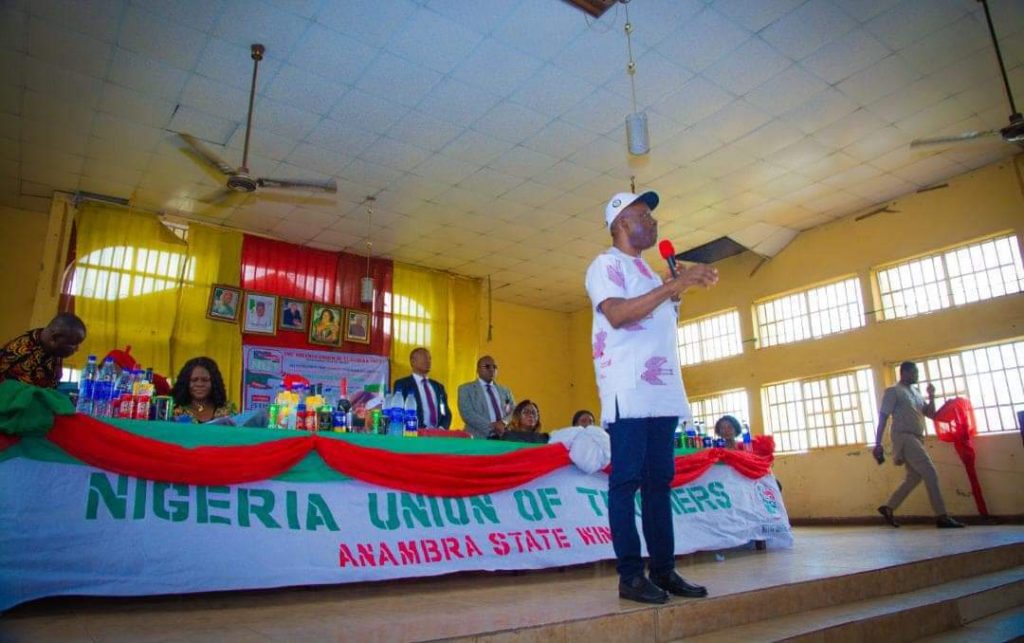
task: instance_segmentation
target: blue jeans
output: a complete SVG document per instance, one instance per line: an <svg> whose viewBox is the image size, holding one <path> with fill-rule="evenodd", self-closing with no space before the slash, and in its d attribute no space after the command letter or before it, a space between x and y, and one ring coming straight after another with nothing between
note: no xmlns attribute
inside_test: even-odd
<svg viewBox="0 0 1024 643"><path fill-rule="evenodd" d="M676 417L640 418L618 419L609 426L611 445L611 471L609 479L609 519L613 545L617 560L617 570L623 583L643 574L640 541L636 526L635 497L638 488L641 493L641 520L644 537L650 558L650 574L655 575L666 575L674 570L674 539L673 520L670 502L670 483L674 476L674 432L678 422Z"/></svg>

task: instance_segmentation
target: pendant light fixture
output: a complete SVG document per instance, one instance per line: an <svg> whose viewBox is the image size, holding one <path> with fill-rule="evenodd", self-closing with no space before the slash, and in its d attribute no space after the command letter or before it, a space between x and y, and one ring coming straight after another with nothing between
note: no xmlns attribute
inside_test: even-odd
<svg viewBox="0 0 1024 643"><path fill-rule="evenodd" d="M367 219L368 225L366 241L366 275L361 279L360 288L360 302L364 304L371 304L374 300L375 285L371 273L372 241L372 224L373 204L376 198L372 196L367 196L365 200L367 207Z"/></svg>
<svg viewBox="0 0 1024 643"><path fill-rule="evenodd" d="M625 119L627 147L628 152L632 155L640 156L650 153L650 143L647 116L645 112L637 110L635 82L636 64L633 57L631 38L633 27L629 17L628 8L630 0L619 0L624 5L626 19L624 29L626 35L628 55L627 73L630 79L632 103L632 113L628 114Z"/></svg>

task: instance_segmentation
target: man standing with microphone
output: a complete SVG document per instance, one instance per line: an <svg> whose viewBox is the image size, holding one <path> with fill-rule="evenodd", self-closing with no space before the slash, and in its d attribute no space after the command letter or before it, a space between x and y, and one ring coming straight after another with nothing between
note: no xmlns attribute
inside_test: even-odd
<svg viewBox="0 0 1024 643"><path fill-rule="evenodd" d="M689 286L713 286L719 277L714 267L698 264L682 270L664 282L641 257L641 252L654 246L657 239L657 223L651 213L660 202L656 192L615 194L605 208L605 219L614 245L595 259L587 270L586 287L593 305L592 348L601 405L601 423L608 428L613 452L609 480L609 520L619 576L619 596L644 603L665 603L671 594L687 597L707 596L707 589L686 581L674 571L674 536L669 487L674 474L673 435L679 419L691 416L683 384L677 350L678 299ZM645 575L634 505L635 492L640 489L643 532L650 559L650 579Z"/></svg>

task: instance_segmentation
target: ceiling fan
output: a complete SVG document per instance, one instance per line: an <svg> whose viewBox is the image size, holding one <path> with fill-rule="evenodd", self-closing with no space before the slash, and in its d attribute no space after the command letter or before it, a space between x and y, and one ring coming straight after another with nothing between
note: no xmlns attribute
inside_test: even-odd
<svg viewBox="0 0 1024 643"><path fill-rule="evenodd" d="M968 142L988 137L1000 136L1004 142L1011 143L1024 144L1024 116L1017 110L989 10L987 0L977 0L982 4L993 45L1010 106L1009 124L1003 128L984 131L972 131L950 136L916 139L909 144L912 149L927 146L953 144L963 142Z"/></svg>
<svg viewBox="0 0 1024 643"><path fill-rule="evenodd" d="M287 189L336 193L337 185L334 179L325 180L281 179L254 177L249 173L248 158L258 66L265 52L265 47L261 44L251 44L251 57L254 61L254 65L247 116L242 162L237 169L226 162L194 136L184 132L177 132L178 136L185 142L204 164L227 177L226 186L217 193L201 200L208 203L218 203L235 193L252 193L261 188Z"/></svg>

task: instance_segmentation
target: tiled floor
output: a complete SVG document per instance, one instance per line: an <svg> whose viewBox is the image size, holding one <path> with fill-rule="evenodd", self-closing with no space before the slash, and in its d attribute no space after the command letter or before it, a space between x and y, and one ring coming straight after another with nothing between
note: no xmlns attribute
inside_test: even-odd
<svg viewBox="0 0 1024 643"><path fill-rule="evenodd" d="M63 598L38 601L12 610L0 617L0 641L257 641L396 641L446 638L589 618L602 639L641 640L653 638L653 632L630 630L634 612L638 624L644 622L642 611L650 608L617 599L613 566L602 564L549 572L478 574L388 583L129 599ZM729 551L720 563L710 553L680 559L679 570L687 578L707 585L714 597L780 585L872 570L938 556L1024 542L1024 526L1004 526L942 531L927 527L881 528L796 528L793 550ZM509 631L498 638L527 639ZM557 627L546 633L560 640ZM623 628L621 639L610 628Z"/></svg>

